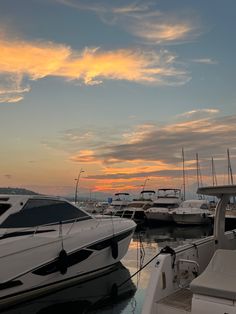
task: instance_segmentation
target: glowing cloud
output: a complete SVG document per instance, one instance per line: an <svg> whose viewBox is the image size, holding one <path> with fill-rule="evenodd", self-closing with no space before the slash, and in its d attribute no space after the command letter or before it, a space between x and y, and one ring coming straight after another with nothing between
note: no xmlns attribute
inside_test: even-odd
<svg viewBox="0 0 236 314"><path fill-rule="evenodd" d="M177 117L184 118L191 118L191 119L195 118L206 117L208 115L214 115L219 113L219 109L211 109L205 108L207 109L201 109L193 110L186 112L183 113L178 115Z"/></svg>
<svg viewBox="0 0 236 314"><path fill-rule="evenodd" d="M193 31L192 26L186 23L170 24L162 23L162 24L151 22L143 22L138 25L137 24L135 28L133 28L133 33L137 36L144 38L149 41L151 41L154 43L168 42L175 41L179 40L178 41L186 39L188 35Z"/></svg>
<svg viewBox="0 0 236 314"><path fill-rule="evenodd" d="M93 151L91 150L81 150L78 155L77 153L76 155L71 157L70 160L83 163L96 163L97 161L95 157L95 155Z"/></svg>
<svg viewBox="0 0 236 314"><path fill-rule="evenodd" d="M176 169L173 165L177 165L181 159L181 148L185 146L186 154L192 154L193 159L196 152L203 153L209 156L215 156L221 154L225 154L227 147L235 148L236 135L235 128L236 117L234 116L213 118L210 114L219 112L217 109L204 110L205 118L196 118L196 111L192 112L192 120L184 120L176 123L159 126L154 124L146 124L137 126L128 136L124 134L120 138L120 142L116 141L107 145L97 146L94 156L97 162L106 165L103 173L110 174L114 173L110 170L113 168L115 173L121 173L129 175L140 172L146 173L165 170ZM120 164L119 168L114 166L114 164ZM189 163L190 168L193 165Z"/></svg>
<svg viewBox="0 0 236 314"><path fill-rule="evenodd" d="M236 152L236 133L235 128L236 116L215 117L213 114L218 114L218 109L203 109L204 119L197 116L198 110L193 110L182 115L182 121L178 121L159 125L156 123L146 123L130 128L130 132L127 131L118 133L116 137L104 127L100 131L97 128L94 133L95 137L89 135L90 127L80 129L72 129L65 131L65 137L60 137L60 142L57 143L57 148L67 151L69 160L75 163L79 163L81 167L90 169L86 179L93 188L98 191L140 190L144 178L151 178L148 182L149 187L157 187L161 185L181 187L182 177L182 161L181 150L184 146L185 154L185 169L188 176L188 183L196 184L196 153L199 153L199 158L201 162L202 175L204 182L211 181L210 167L212 155L216 162L217 174L223 183L225 178L224 173L227 173L226 162L226 151L229 147L231 151L231 159L235 164ZM123 130L118 125L115 130ZM75 149L75 147L80 149L78 153ZM103 141L98 141L101 136Z"/></svg>
<svg viewBox="0 0 236 314"><path fill-rule="evenodd" d="M139 37L152 44L166 43L178 41L178 42L195 37L197 35L196 31L197 27L192 24L194 19L189 18L189 12L187 16L176 16L176 14L162 12L158 10L158 6L153 2L147 1L131 2L122 6L114 2L96 1L89 1L63 0L56 0L63 4L80 10L91 11L97 13L101 20L105 23L117 25L136 37Z"/></svg>
<svg viewBox="0 0 236 314"><path fill-rule="evenodd" d="M167 50L156 52L127 49L123 49L112 51L103 51L99 49L89 49L87 48L82 51L75 51L65 45L61 45L50 42L30 42L15 40L9 40L2 36L0 40L0 102L5 100L9 102L14 101L21 100L24 93L30 90L28 85L23 88L24 80L34 80L41 79L47 76L54 76L61 77L68 80L79 80L88 85L98 84L107 79L116 80L126 80L140 83L144 83L164 85L177 85L186 83L189 79L188 74L183 70L175 68L175 58Z"/></svg>

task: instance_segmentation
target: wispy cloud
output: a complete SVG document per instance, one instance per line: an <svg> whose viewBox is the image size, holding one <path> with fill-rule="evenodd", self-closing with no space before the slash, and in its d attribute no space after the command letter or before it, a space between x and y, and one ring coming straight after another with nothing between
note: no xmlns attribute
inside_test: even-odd
<svg viewBox="0 0 236 314"><path fill-rule="evenodd" d="M94 169L95 176L91 170L86 179L93 185L95 190L117 190L121 187L128 190L137 190L137 186L143 183L144 178L150 178L149 184L156 187L160 184L171 186L180 186L182 181L182 158L181 151L183 146L185 153L185 167L189 182L196 183L196 154L198 152L201 165L203 180L211 180L211 156L215 159L217 175L222 182L226 183L227 166L226 153L228 147L230 150L233 170L236 164L236 132L235 127L236 115L219 117L217 109L203 109L204 117L198 117L195 110L191 111L189 117L186 113L174 123L159 124L155 122L137 125L124 130L121 125L117 125L110 129L105 127L97 128L91 132L91 127L80 129L70 129L63 133L55 144L47 142L53 148L67 153L68 160L81 165L84 169Z"/></svg>
<svg viewBox="0 0 236 314"><path fill-rule="evenodd" d="M24 92L25 93L30 91L30 87L26 84L23 88L24 82L23 77L21 74L14 72L16 73L11 73L7 72L7 73L3 71L2 74L0 71L0 103L6 102L7 103L11 103L18 102L23 99Z"/></svg>
<svg viewBox="0 0 236 314"><path fill-rule="evenodd" d="M12 175L10 174L5 174L4 176L5 178L10 180L11 178L12 180Z"/></svg>
<svg viewBox="0 0 236 314"><path fill-rule="evenodd" d="M202 58L198 59L192 59L192 62L198 63L207 64L211 65L218 64L218 61L215 60L210 58Z"/></svg>
<svg viewBox="0 0 236 314"><path fill-rule="evenodd" d="M14 102L21 100L24 94L30 90L29 81L41 79L48 76L54 76L63 78L69 81L74 80L78 80L87 85L99 84L106 80L125 80L145 84L168 85L178 85L185 84L190 78L186 71L176 66L176 58L166 50L161 50L158 52L133 49L124 49L105 51L98 48L92 49L86 48L82 51L77 51L67 46L50 42L29 42L22 40L15 40L4 37L0 37L0 102Z"/></svg>
<svg viewBox="0 0 236 314"><path fill-rule="evenodd" d="M199 33L199 27L197 22L193 22L197 19L188 12L185 16L176 13L174 14L169 12L167 13L163 12L158 9L158 4L150 1L135 1L123 4L119 3L103 1L86 1L66 0L56 0L65 5L82 10L95 12L101 19L105 23L118 25L121 28L133 35L149 43L155 44L175 42L179 42L189 40L193 40Z"/></svg>
<svg viewBox="0 0 236 314"><path fill-rule="evenodd" d="M203 109L199 109L193 110L186 112L183 113L178 115L177 117L181 118L185 118L196 119L203 118L210 115L214 115L219 114L219 109L210 108L207 108Z"/></svg>
<svg viewBox="0 0 236 314"><path fill-rule="evenodd" d="M228 116L226 117L207 117L199 119L186 120L173 124L169 124L160 126L151 124L149 130L147 127L139 126L132 130L129 137L123 136L120 138L120 142L112 143L98 147L93 151L93 160L108 165L129 162L129 167L135 167L138 165L130 163L136 162L140 165L148 165L149 162L162 162L162 169L168 169L168 165L172 165L170 169L173 169L173 164L177 164L181 159L181 148L185 147L187 153L194 158L196 151L208 157L215 156L224 155L227 147L231 147L232 149L236 149L236 132L235 130L236 116ZM162 170L159 168L152 168L152 172Z"/></svg>

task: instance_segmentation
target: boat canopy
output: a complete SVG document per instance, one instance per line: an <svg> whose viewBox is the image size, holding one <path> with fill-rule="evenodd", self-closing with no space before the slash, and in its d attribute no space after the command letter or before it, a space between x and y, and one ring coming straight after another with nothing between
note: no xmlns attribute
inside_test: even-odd
<svg viewBox="0 0 236 314"><path fill-rule="evenodd" d="M158 191L170 191L168 190L173 191L181 191L181 189L175 188L159 188Z"/></svg>
<svg viewBox="0 0 236 314"><path fill-rule="evenodd" d="M147 193L152 194L150 193L155 194L155 191L151 190L145 190L141 191L141 194Z"/></svg>
<svg viewBox="0 0 236 314"><path fill-rule="evenodd" d="M215 196L219 198L219 200L215 210L214 221L214 230L213 234L215 239L215 244L217 249L222 248L227 248L227 239L225 236L225 219L226 207L229 201L230 197L235 196L236 194L236 185L225 185L221 186L214 186L204 187L198 188L197 193L200 194L212 196Z"/></svg>
<svg viewBox="0 0 236 314"><path fill-rule="evenodd" d="M236 185L225 185L221 186L216 186L202 187L198 188L197 193L200 194L204 195L215 196L219 198L222 198L223 195L233 196L236 195Z"/></svg>

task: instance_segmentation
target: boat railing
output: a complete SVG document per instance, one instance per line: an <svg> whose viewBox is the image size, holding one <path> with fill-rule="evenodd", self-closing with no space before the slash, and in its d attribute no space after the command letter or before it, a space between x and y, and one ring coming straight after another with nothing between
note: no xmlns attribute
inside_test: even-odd
<svg viewBox="0 0 236 314"><path fill-rule="evenodd" d="M198 276L200 271L200 266L198 262L194 260L180 258L180 260L179 258L176 264L177 264L177 270L178 286L181 288L186 288L189 284L188 282L183 285L181 283L181 274L182 276L180 269L180 265L187 264L191 264L195 266L196 267L195 276ZM186 272L188 273L188 271L186 268Z"/></svg>
<svg viewBox="0 0 236 314"><path fill-rule="evenodd" d="M135 214L135 211L131 211L131 215L130 213L130 209L125 210L124 208L122 215L119 217L129 219L133 219ZM126 214L129 213L129 215Z"/></svg>
<svg viewBox="0 0 236 314"><path fill-rule="evenodd" d="M76 222L84 220L84 217L76 217L76 218L60 221L34 226L22 228L20 227L10 228L8 228L12 230L8 230L7 228L3 234L0 234L0 238L10 234L13 234L19 232L25 232L32 231L32 234L28 235L31 236L35 236L39 230L40 228L54 226L59 226L59 237L62 230L62 225L68 223L72 223L70 227L66 233L66 235L70 234L71 231ZM45 231L47 231L46 229Z"/></svg>

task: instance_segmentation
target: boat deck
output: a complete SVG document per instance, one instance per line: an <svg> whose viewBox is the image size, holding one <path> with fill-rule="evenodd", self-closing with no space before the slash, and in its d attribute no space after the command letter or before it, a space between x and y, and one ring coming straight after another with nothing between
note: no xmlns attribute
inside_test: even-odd
<svg viewBox="0 0 236 314"><path fill-rule="evenodd" d="M164 314L173 314L171 313L178 314L187 314L191 313L191 303L193 294L190 290L186 288L182 288L182 289L177 291L158 302L158 309L160 309L161 310L157 312L159 313Z"/></svg>

